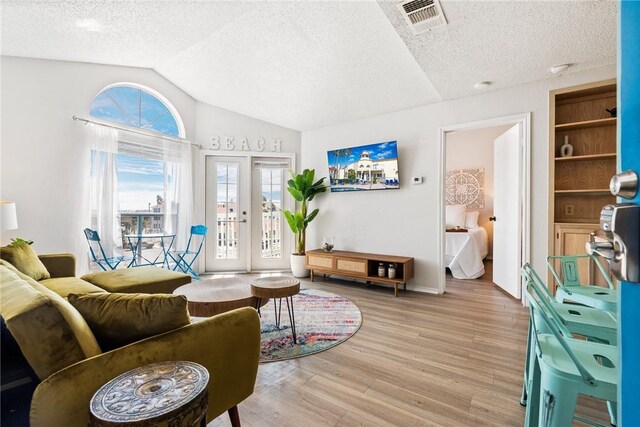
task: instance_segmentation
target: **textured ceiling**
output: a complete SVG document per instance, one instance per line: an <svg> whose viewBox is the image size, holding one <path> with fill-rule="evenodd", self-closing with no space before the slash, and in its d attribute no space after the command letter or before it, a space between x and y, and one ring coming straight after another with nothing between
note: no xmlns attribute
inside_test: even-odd
<svg viewBox="0 0 640 427"><path fill-rule="evenodd" d="M248 2L157 1L107 1L103 0L47 1L19 1L1 0L2 35L1 52L5 55L86 62L152 68L235 20L254 5ZM75 22L80 19L94 19L103 25L103 32L89 32L77 27Z"/></svg>
<svg viewBox="0 0 640 427"><path fill-rule="evenodd" d="M473 85L480 81L493 81L492 89L517 85L550 77L548 70L551 66L564 63L576 64L568 71L573 72L615 63L616 59L617 27L617 1L450 1L444 0L440 2L449 25L430 32L414 35L395 6L398 1L378 1L381 7L399 34L443 99L451 99L476 93Z"/></svg>
<svg viewBox="0 0 640 427"><path fill-rule="evenodd" d="M197 44L187 49L156 68L160 73L189 93L208 103L292 128L305 130L425 104L440 99L427 78L375 2L295 2L264 4Z"/></svg>
<svg viewBox="0 0 640 427"><path fill-rule="evenodd" d="M494 83L489 90L549 78L548 67L560 63L575 63L569 72L615 63L617 3L605 1L441 1L449 25L427 33L413 35L395 6L398 1L295 1L289 2L199 1L16 1L2 0L1 53L7 55L111 64L153 68L198 100L292 128L305 130L473 94L475 81L489 80ZM95 19L104 27L102 32L86 32L75 25L76 19Z"/></svg>

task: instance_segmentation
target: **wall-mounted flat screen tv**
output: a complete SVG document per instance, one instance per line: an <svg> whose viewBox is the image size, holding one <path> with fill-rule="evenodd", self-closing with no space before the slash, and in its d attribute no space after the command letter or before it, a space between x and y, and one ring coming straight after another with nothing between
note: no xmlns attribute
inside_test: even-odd
<svg viewBox="0 0 640 427"><path fill-rule="evenodd" d="M339 192L399 189L399 180L397 154L397 141L390 141L369 145L338 149L328 151L329 175L331 192Z"/></svg>

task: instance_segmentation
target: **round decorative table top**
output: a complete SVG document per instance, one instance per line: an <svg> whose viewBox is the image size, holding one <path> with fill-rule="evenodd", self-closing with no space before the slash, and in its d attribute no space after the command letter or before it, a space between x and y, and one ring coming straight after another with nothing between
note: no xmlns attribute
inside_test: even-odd
<svg viewBox="0 0 640 427"><path fill-rule="evenodd" d="M282 298L291 296L299 293L300 289L300 281L291 277L265 277L263 278L255 279L251 284L251 291L252 295L261 298Z"/></svg>
<svg viewBox="0 0 640 427"><path fill-rule="evenodd" d="M148 420L162 419L206 394L209 377L207 369L197 363L186 361L167 361L144 366L124 373L105 384L95 393L90 402L90 411L93 418L110 423L132 423Z"/></svg>
<svg viewBox="0 0 640 427"><path fill-rule="evenodd" d="M237 278L219 278L190 283L177 288L173 293L177 295L183 295L187 297L189 311L192 316L196 316L209 317L235 309L243 307L256 307L256 298L252 295L251 286L241 279Z"/></svg>

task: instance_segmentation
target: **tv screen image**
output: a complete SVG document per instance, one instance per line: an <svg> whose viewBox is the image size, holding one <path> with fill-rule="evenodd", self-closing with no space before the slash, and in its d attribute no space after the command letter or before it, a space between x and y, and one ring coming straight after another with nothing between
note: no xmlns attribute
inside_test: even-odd
<svg viewBox="0 0 640 427"><path fill-rule="evenodd" d="M399 188L399 180L397 156L397 141L391 141L342 149L328 150L329 176L331 192L363 191L370 190L386 190Z"/></svg>

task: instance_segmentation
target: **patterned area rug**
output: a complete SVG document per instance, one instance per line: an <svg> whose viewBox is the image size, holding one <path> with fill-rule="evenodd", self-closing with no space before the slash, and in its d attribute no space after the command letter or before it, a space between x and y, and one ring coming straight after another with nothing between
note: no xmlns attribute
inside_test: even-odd
<svg viewBox="0 0 640 427"><path fill-rule="evenodd" d="M297 338L297 344L293 343L291 329L285 301L283 299L280 329L276 329L273 299L261 308L261 352L260 359L261 363L277 361L306 356L326 350L343 342L355 334L362 324L362 315L357 306L348 299L338 295L314 289L302 289L298 295L294 296L294 309Z"/></svg>

